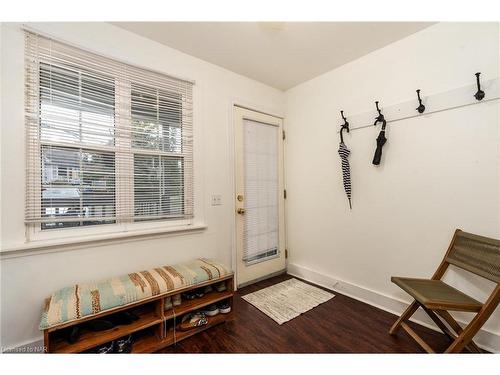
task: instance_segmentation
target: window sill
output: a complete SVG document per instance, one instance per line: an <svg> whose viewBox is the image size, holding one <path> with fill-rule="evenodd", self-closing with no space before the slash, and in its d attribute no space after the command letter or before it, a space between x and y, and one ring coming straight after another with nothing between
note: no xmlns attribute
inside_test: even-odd
<svg viewBox="0 0 500 375"><path fill-rule="evenodd" d="M99 245L120 243L152 238L159 237L188 234L201 232L208 227L204 224L196 224L194 225L187 225L175 227L148 229L114 233L102 235L97 235L74 238L68 238L57 240L44 240L32 241L0 250L0 257L3 259L10 258L14 258L47 253L66 251Z"/></svg>

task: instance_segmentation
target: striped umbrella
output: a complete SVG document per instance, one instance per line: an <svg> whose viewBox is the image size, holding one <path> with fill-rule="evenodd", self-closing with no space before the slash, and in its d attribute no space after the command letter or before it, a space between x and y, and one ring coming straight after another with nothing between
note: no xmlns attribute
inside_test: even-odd
<svg viewBox="0 0 500 375"><path fill-rule="evenodd" d="M342 171L343 177L343 183L346 194L348 198L349 204L350 209L352 209L351 200L351 185L350 170L350 166L348 161L348 157L350 153L350 151L346 146L342 140L339 145L338 153L339 153L341 160Z"/></svg>

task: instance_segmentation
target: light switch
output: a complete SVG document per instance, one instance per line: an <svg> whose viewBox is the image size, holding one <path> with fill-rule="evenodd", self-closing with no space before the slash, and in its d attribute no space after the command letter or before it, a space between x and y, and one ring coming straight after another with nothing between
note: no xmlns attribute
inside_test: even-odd
<svg viewBox="0 0 500 375"><path fill-rule="evenodd" d="M212 195L211 202L212 206L218 206L222 204L221 197L221 195Z"/></svg>

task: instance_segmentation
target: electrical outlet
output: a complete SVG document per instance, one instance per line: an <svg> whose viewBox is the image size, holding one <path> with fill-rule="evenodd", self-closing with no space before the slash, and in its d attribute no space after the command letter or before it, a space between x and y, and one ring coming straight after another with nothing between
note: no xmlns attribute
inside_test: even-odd
<svg viewBox="0 0 500 375"><path fill-rule="evenodd" d="M211 205L214 206L218 206L222 204L221 195L212 195L211 201Z"/></svg>

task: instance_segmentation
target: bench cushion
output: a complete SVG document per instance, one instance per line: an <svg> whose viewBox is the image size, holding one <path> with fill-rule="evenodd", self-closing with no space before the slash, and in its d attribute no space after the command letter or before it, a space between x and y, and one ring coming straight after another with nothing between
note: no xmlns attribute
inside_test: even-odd
<svg viewBox="0 0 500 375"><path fill-rule="evenodd" d="M79 284L60 289L54 293L46 301L39 328L42 330L85 317L97 314L104 311L129 304L158 295L167 293L231 274L230 270L214 260L200 258L193 261L172 266L163 266L145 271L137 272L96 282Z"/></svg>

